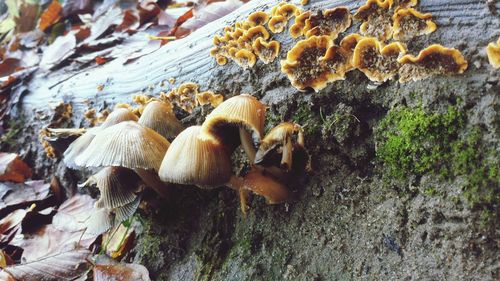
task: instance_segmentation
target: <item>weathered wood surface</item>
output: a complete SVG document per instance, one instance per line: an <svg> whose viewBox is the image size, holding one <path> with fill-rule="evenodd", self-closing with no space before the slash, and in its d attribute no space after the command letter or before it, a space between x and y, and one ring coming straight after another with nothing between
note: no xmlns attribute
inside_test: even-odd
<svg viewBox="0 0 500 281"><path fill-rule="evenodd" d="M152 95L168 88L168 82L163 86L159 85L172 77L176 79L175 85L189 81L197 82L203 88L217 89L226 94L235 94L239 91L251 92L259 92L268 88L272 82L286 80L285 76L279 70L279 58L269 67L265 66L259 61L253 69L244 71L233 62L229 62L226 66L218 66L209 54L214 34L220 33L223 27L244 19L252 12L258 10L267 10L280 1L273 0L269 1L251 1L233 13L199 29L186 38L172 42L152 53L144 56L132 63L124 65L125 59L117 59L105 65L75 73L66 73L66 68L44 75L36 74L30 84L30 93L24 97L23 102L25 109L45 107L49 101L71 100L76 110L87 100L93 100L97 102L117 100L123 101L128 99L129 95L144 90ZM500 29L500 20L498 15L493 15L484 0L439 0L420 2L419 11L432 13L439 29L430 36L416 39L411 49L415 54L420 47L425 47L427 42L439 42L446 46L460 48L466 45L471 50L475 49L484 56L483 48L495 39ZM326 0L312 2L304 8L313 10L347 5L353 13L365 1ZM296 41L285 32L274 36L282 43L281 59ZM355 24L346 33L355 32L359 24ZM475 53L465 53L466 58L473 63L471 56ZM103 91L98 91L98 85L104 85ZM471 63L468 70L476 67ZM500 3L496 3L496 7L500 10ZM227 84L222 81L234 80Z"/></svg>

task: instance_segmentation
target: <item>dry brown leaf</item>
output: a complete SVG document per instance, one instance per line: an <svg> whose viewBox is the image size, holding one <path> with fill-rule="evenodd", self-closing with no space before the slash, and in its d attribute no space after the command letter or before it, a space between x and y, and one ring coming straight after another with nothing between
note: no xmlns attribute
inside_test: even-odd
<svg viewBox="0 0 500 281"><path fill-rule="evenodd" d="M6 267L2 273L4 278L9 275L15 279L17 280L30 281L50 281L73 280L80 277L88 271L91 266L87 260L91 251L81 248L62 252L51 256L44 257L38 260L32 262Z"/></svg>
<svg viewBox="0 0 500 281"><path fill-rule="evenodd" d="M52 2L42 14L40 18L39 27L40 30L45 31L46 29L59 21L61 17L62 7L57 0L53 0Z"/></svg>
<svg viewBox="0 0 500 281"><path fill-rule="evenodd" d="M15 153L6 153L0 152L0 181L10 181L20 183L18 182L23 182L28 178L32 176L31 170L27 164Z"/></svg>
<svg viewBox="0 0 500 281"><path fill-rule="evenodd" d="M29 206L34 203L38 203L49 198L50 184L47 184L40 180L41 181L28 181L24 183L17 184L11 183L0 183L0 190L5 191L5 194L0 201L0 217L7 214L13 209L24 208Z"/></svg>
<svg viewBox="0 0 500 281"><path fill-rule="evenodd" d="M129 281L150 281L149 274L148 270L144 266L137 264L128 264L124 263L122 264L99 264L94 267L94 276L93 274L94 281L106 281L110 280Z"/></svg>
<svg viewBox="0 0 500 281"><path fill-rule="evenodd" d="M22 222L26 216L33 208L28 208L27 210L23 209L19 209L14 211L1 220L0 221L0 242L5 244L9 243L20 230Z"/></svg>
<svg viewBox="0 0 500 281"><path fill-rule="evenodd" d="M58 212L54 215L52 223L53 223L54 227L60 230L73 232L74 231L79 231L85 229L85 221L89 218L94 207L95 200L87 195L76 195L62 203L58 209Z"/></svg>
<svg viewBox="0 0 500 281"><path fill-rule="evenodd" d="M161 11L160 7L158 5L155 0L141 0L137 5L137 9L139 13L140 25L142 25L150 21L156 17Z"/></svg>
<svg viewBox="0 0 500 281"><path fill-rule="evenodd" d="M71 31L64 36L60 36L49 46L45 50L42 58L40 64L43 68L48 69L58 65L75 52L76 42L76 38L73 31Z"/></svg>
<svg viewBox="0 0 500 281"><path fill-rule="evenodd" d="M63 3L62 10L62 14L65 18L71 16L79 14L83 14L88 13L92 11L92 0L73 0L69 1L64 1Z"/></svg>

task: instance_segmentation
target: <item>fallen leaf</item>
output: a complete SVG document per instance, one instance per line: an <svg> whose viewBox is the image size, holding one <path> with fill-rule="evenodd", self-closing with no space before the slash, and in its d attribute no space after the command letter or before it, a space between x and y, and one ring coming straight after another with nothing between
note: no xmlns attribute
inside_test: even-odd
<svg viewBox="0 0 500 281"><path fill-rule="evenodd" d="M73 280L83 275L89 270L90 266L89 262L87 260L90 254L89 250L82 248L66 251L50 256L44 257L38 260L18 265L8 266L2 271L8 274L8 275L3 274L4 278L9 275L16 280L31 281L50 281Z"/></svg>
<svg viewBox="0 0 500 281"><path fill-rule="evenodd" d="M0 152L0 181L9 181L18 183L23 182L28 178L32 176L31 170L27 164L15 153L6 153Z"/></svg>
<svg viewBox="0 0 500 281"><path fill-rule="evenodd" d="M40 18L39 27L40 31L45 31L46 29L59 21L61 17L62 7L57 0L53 0L52 2L42 14Z"/></svg>
<svg viewBox="0 0 500 281"><path fill-rule="evenodd" d="M89 218L94 207L95 200L88 195L76 195L62 203L58 209L57 213L54 215L52 223L56 229L64 231L77 231L85 229L85 222Z"/></svg>
<svg viewBox="0 0 500 281"><path fill-rule="evenodd" d="M119 32L132 30L136 30L140 25L139 18L139 16L135 10L134 10L129 9L124 11L123 15L123 19L121 23L117 26L115 30Z"/></svg>
<svg viewBox="0 0 500 281"><path fill-rule="evenodd" d="M0 242L6 244L10 242L19 231L21 227L21 223L29 212L31 212L34 206L27 209L20 209L16 210L9 214L0 221Z"/></svg>
<svg viewBox="0 0 500 281"><path fill-rule="evenodd" d="M104 234L102 240L102 246L106 253L108 255L112 258L116 259L121 257L127 252L131 249L135 237L135 233L134 229L130 223L127 227L123 224L119 224L110 231Z"/></svg>
<svg viewBox="0 0 500 281"><path fill-rule="evenodd" d="M4 60L0 62L0 77L8 76L9 75L16 71L16 69L20 66L21 60L16 58L12 58L8 57L10 58L5 58Z"/></svg>
<svg viewBox="0 0 500 281"><path fill-rule="evenodd" d="M44 69L49 69L59 64L74 53L76 45L76 40L74 32L70 32L63 36L58 37L50 46L48 46L45 50L42 58L40 64Z"/></svg>
<svg viewBox="0 0 500 281"><path fill-rule="evenodd" d="M36 25L36 22L39 11L39 6L37 2L32 3L27 1L26 2L22 1L19 11L19 17L15 18L16 23L16 27L15 29L16 33L22 33L30 31L34 29Z"/></svg>
<svg viewBox="0 0 500 281"><path fill-rule="evenodd" d="M100 56L96 56L98 57L95 57L95 62L99 65L101 65L107 62L106 58Z"/></svg>
<svg viewBox="0 0 500 281"><path fill-rule="evenodd" d="M159 33L158 36L171 36L175 35L176 32L180 25L181 25L189 19L193 17L194 15L193 8L191 8L178 18L175 23L174 26L168 33L162 32Z"/></svg>
<svg viewBox="0 0 500 281"><path fill-rule="evenodd" d="M161 11L160 7L158 5L155 0L141 0L137 5L137 9L139 13L140 26L141 25L145 23L150 21L158 15Z"/></svg>
<svg viewBox="0 0 500 281"><path fill-rule="evenodd" d="M17 35L21 38L20 39L19 43L26 48L32 48L36 47L41 43L45 36L45 34L41 31L37 29L36 29L29 32Z"/></svg>
<svg viewBox="0 0 500 281"><path fill-rule="evenodd" d="M92 1L90 0L72 0L70 1L64 1L63 3L62 10L62 14L65 18L71 16L79 14L83 14L88 13L92 11Z"/></svg>
<svg viewBox="0 0 500 281"><path fill-rule="evenodd" d="M4 250L0 250L0 268L4 268L8 266L8 265L12 265L14 263L12 259L10 257Z"/></svg>
<svg viewBox="0 0 500 281"><path fill-rule="evenodd" d="M106 281L110 280L129 281L150 281L149 274L148 270L144 266L137 264L131 264L121 263L119 264L97 264L94 268L94 273L93 275L94 281Z"/></svg>
<svg viewBox="0 0 500 281"><path fill-rule="evenodd" d="M90 30L91 35L83 42L89 43L100 37L110 28L115 25L119 25L122 21L122 10L118 7L114 6L110 9L91 24L91 32Z"/></svg>
<svg viewBox="0 0 500 281"><path fill-rule="evenodd" d="M5 196L0 200L0 218L8 214L14 210L22 208L26 208L32 204L36 204L43 207L45 201L50 199L49 195L50 189L50 185L45 183L41 181L28 181L24 183L17 184L11 183L0 183L0 190L8 189Z"/></svg>

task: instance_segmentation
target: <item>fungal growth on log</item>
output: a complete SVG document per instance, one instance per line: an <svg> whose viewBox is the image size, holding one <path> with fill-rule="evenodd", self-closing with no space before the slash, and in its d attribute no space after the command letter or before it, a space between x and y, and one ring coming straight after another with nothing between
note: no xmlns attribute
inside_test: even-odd
<svg viewBox="0 0 500 281"><path fill-rule="evenodd" d="M275 15L269 20L268 25L270 31L274 33L282 33L285 29L288 21L286 18L286 17L279 15Z"/></svg>
<svg viewBox="0 0 500 281"><path fill-rule="evenodd" d="M396 0L397 5L402 8L408 8L416 6L418 4L418 0Z"/></svg>
<svg viewBox="0 0 500 281"><path fill-rule="evenodd" d="M437 29L437 25L432 21L432 15L429 13L423 14L412 8L407 9L399 9L394 13L393 18L393 26L394 32L393 36L394 40L408 41L415 37L423 35L432 33Z"/></svg>
<svg viewBox="0 0 500 281"><path fill-rule="evenodd" d="M343 32L350 27L352 21L350 12L347 7L336 7L336 8L318 11L316 15L312 15L308 17L305 21L305 25L302 32L307 37L324 35L328 35L334 40L338 37L339 33Z"/></svg>
<svg viewBox="0 0 500 281"><path fill-rule="evenodd" d="M489 62L492 66L496 69L500 68L500 36L499 38L496 43L496 44L492 42L487 45L486 50Z"/></svg>
<svg viewBox="0 0 500 281"><path fill-rule="evenodd" d="M353 62L354 50L360 40L362 40L364 37L356 33L352 33L344 37L339 44L343 51L344 56L346 56L346 60L345 71L347 72L351 70L355 69Z"/></svg>
<svg viewBox="0 0 500 281"><path fill-rule="evenodd" d="M379 41L384 42L392 38L393 31L391 10L390 10L393 4L393 0L367 0L366 4L360 7L354 15L355 19L363 22L360 27L360 34L365 36L377 38Z"/></svg>
<svg viewBox="0 0 500 281"><path fill-rule="evenodd" d="M205 105L210 104L213 108L217 107L220 103L222 103L224 99L223 95L214 93L213 91L205 91L200 93L196 94L196 98L197 104L202 106Z"/></svg>
<svg viewBox="0 0 500 281"><path fill-rule="evenodd" d="M175 88L168 92L166 96L172 104L174 104L178 106L187 112L191 113L196 106L196 94L200 92L198 91L199 87L196 83L191 82L187 82L182 84L177 88Z"/></svg>
<svg viewBox="0 0 500 281"><path fill-rule="evenodd" d="M363 72L371 81L378 82L384 82L390 79L393 79L398 72L399 67L398 58L407 52L405 48L400 42L394 42L385 46L383 46L376 38L364 38L358 42L354 50L353 61L353 66Z"/></svg>
<svg viewBox="0 0 500 281"><path fill-rule="evenodd" d="M311 11L304 11L299 15L295 17L295 20L293 25L289 28L289 32L292 38L297 38L305 34L303 30L306 24L306 20L312 15Z"/></svg>
<svg viewBox="0 0 500 281"><path fill-rule="evenodd" d="M417 57L409 54L402 57L397 61L401 64L399 71L399 81L402 82L416 81L437 75L442 75L461 74L467 69L468 63L458 49L444 47L438 44L434 44L422 50L421 50Z"/></svg>
<svg viewBox="0 0 500 281"><path fill-rule="evenodd" d="M268 64L274 61L275 59L279 54L280 48L280 44L279 42L275 40L268 42L267 42L261 38L257 38L257 40L253 43L252 47L255 53L258 57L264 64Z"/></svg>
<svg viewBox="0 0 500 281"><path fill-rule="evenodd" d="M262 26L266 24L269 20L270 16L265 12L261 11L258 11L253 13L248 16L247 21L249 24L249 25L253 27L258 26Z"/></svg>

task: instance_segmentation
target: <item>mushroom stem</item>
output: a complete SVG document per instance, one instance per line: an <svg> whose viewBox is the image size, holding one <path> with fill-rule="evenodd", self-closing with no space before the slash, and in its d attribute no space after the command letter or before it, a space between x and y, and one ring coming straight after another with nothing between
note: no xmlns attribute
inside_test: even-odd
<svg viewBox="0 0 500 281"><path fill-rule="evenodd" d="M251 135L244 128L240 127L239 130L240 137L241 143L242 146L249 159L250 163L253 164L255 160L256 151L253 145L253 143Z"/></svg>
<svg viewBox="0 0 500 281"><path fill-rule="evenodd" d="M249 195L250 195L250 191L243 188L244 183L244 179L233 175L230 179L228 183L226 183L226 186L238 192L239 193L240 205L241 210L244 216L246 217L247 211L249 208L247 203Z"/></svg>
<svg viewBox="0 0 500 281"><path fill-rule="evenodd" d="M148 170L138 168L133 170L136 172L146 185L150 187L158 193L162 198L166 198L168 193L168 191L170 184L165 183L160 180L158 175Z"/></svg>
<svg viewBox="0 0 500 281"><path fill-rule="evenodd" d="M75 135L80 135L84 134L87 130L88 129L82 128L46 128L51 134L53 136Z"/></svg>
<svg viewBox="0 0 500 281"><path fill-rule="evenodd" d="M300 146L304 147L305 145L304 135L302 129L300 129L298 133L297 142Z"/></svg>
<svg viewBox="0 0 500 281"><path fill-rule="evenodd" d="M292 163L292 159L293 147L291 139L289 136L287 136L284 141L282 151L283 149L282 154L281 165L285 171L289 171L291 168Z"/></svg>

